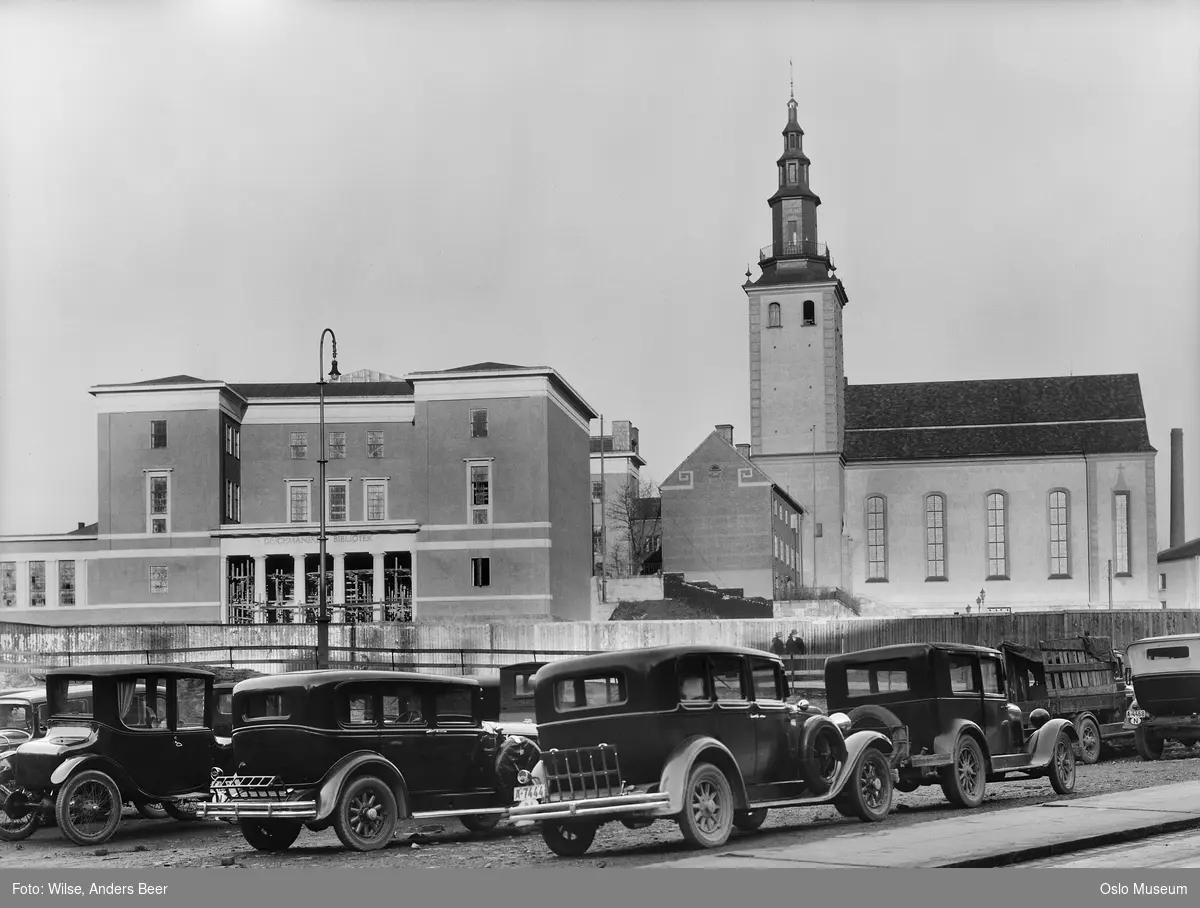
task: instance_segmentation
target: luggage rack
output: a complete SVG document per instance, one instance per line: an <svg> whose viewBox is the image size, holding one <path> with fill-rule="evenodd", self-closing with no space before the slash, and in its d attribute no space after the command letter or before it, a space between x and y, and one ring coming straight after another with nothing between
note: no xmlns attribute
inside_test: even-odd
<svg viewBox="0 0 1200 908"><path fill-rule="evenodd" d="M210 786L210 800L198 804L198 815L202 817L234 819L245 817L290 817L300 819L314 819L318 813L316 800L289 800L294 790L278 785L276 776L227 776L214 779Z"/></svg>
<svg viewBox="0 0 1200 908"><path fill-rule="evenodd" d="M613 745L602 744L593 746L564 750L553 749L543 752L542 758L546 774L547 798L549 802L620 796L624 791L617 750Z"/></svg>

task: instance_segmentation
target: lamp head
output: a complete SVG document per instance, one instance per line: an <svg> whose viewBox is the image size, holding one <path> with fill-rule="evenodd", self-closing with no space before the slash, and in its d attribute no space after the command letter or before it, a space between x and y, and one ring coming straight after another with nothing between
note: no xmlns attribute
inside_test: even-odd
<svg viewBox="0 0 1200 908"><path fill-rule="evenodd" d="M340 376L340 372L339 372L336 359L333 359L329 375L330 381L336 381Z"/></svg>

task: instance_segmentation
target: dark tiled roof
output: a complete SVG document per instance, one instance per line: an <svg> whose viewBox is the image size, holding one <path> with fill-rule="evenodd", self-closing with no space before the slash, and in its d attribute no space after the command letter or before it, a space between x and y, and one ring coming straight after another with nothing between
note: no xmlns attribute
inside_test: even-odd
<svg viewBox="0 0 1200 908"><path fill-rule="evenodd" d="M145 380L137 382L125 383L114 383L117 385L124 384L130 386L163 385L178 384L190 384L207 383L207 380L198 378L188 375L180 374L161 378Z"/></svg>
<svg viewBox="0 0 1200 908"><path fill-rule="evenodd" d="M401 396L413 396L413 389L411 383L404 381L381 381L377 382L330 382L325 385L325 398L348 397ZM246 399L259 398L316 398L319 392L316 381L309 383L262 383L229 385L231 389Z"/></svg>
<svg viewBox="0 0 1200 908"><path fill-rule="evenodd" d="M485 362L457 367L440 371L449 373L462 372L523 370L531 367L492 362Z"/></svg>
<svg viewBox="0 0 1200 908"><path fill-rule="evenodd" d="M1180 560L1196 557L1200 557L1200 537L1171 548L1169 548L1159 553L1157 559L1159 563Z"/></svg>
<svg viewBox="0 0 1200 908"><path fill-rule="evenodd" d="M850 386L846 387L846 461L925 459L955 457L1154 452L1149 440L1137 374Z"/></svg>

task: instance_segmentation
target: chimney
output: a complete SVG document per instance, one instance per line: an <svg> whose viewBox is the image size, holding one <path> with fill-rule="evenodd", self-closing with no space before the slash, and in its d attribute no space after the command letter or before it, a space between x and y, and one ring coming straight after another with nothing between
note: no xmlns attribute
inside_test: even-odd
<svg viewBox="0 0 1200 908"><path fill-rule="evenodd" d="M734 429L733 425L727 424L719 424L715 426L715 430L723 437L726 442L732 445L734 434L733 436Z"/></svg>
<svg viewBox="0 0 1200 908"><path fill-rule="evenodd" d="M85 522L78 522L78 530L83 530L86 526Z"/></svg>
<svg viewBox="0 0 1200 908"><path fill-rule="evenodd" d="M1169 544L1171 548L1182 545L1185 541L1184 494L1184 468L1182 428L1172 428L1171 433L1171 479L1170 502L1170 529Z"/></svg>
<svg viewBox="0 0 1200 908"><path fill-rule="evenodd" d="M751 445L748 443L736 444L736 449L741 456L747 459L751 459Z"/></svg>

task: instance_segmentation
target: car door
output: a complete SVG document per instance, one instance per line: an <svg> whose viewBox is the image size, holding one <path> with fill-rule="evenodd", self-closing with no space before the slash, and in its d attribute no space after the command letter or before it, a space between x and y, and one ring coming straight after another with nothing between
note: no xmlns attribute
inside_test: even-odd
<svg viewBox="0 0 1200 908"><path fill-rule="evenodd" d="M214 733L208 724L211 720L208 705L211 701L211 682L203 678L180 677L172 679L168 704L168 730L173 733L174 758L170 775L166 782L169 790L161 793L181 793L208 789L214 757Z"/></svg>
<svg viewBox="0 0 1200 908"><path fill-rule="evenodd" d="M754 699L750 711L755 736L756 754L753 772L745 778L748 783L767 783L790 780L791 774L788 741L789 713L786 701L786 685L782 668L773 660L763 657L750 656L749 664Z"/></svg>
<svg viewBox="0 0 1200 908"><path fill-rule="evenodd" d="M478 689L467 685L447 685L434 690L434 726L430 731L435 742L436 764L435 790L450 793L471 791L480 787L482 781L480 769L487 756L486 750L495 737L481 726Z"/></svg>
<svg viewBox="0 0 1200 908"><path fill-rule="evenodd" d="M335 760L343 755L357 751L379 751L381 744L381 729L379 721L380 704L378 683L373 681L353 681L339 684L335 691L335 708L339 730L336 736L338 752L329 755Z"/></svg>
<svg viewBox="0 0 1200 908"><path fill-rule="evenodd" d="M432 727L427 717L432 714L432 699L427 706L422 696L422 686L411 682L387 682L380 685L382 700L380 739L380 752L400 770L410 794L419 797L433 788L436 777L436 767L429 745L435 738L426 734Z"/></svg>
<svg viewBox="0 0 1200 908"><path fill-rule="evenodd" d="M725 744L730 751L744 777L754 776L757 760L757 746L755 726L759 723L751 717L752 699L746 658L740 654L716 653L709 655L710 676L715 703L713 736Z"/></svg>
<svg viewBox="0 0 1200 908"><path fill-rule="evenodd" d="M151 675L119 677L115 679L116 721L109 731L110 745L104 749L126 772L134 783L147 795L160 796L178 793L181 789L173 780L178 749L175 745L175 736L168 724L166 679Z"/></svg>
<svg viewBox="0 0 1200 908"><path fill-rule="evenodd" d="M949 696L941 700L941 728L947 728L954 719L964 719L975 723L981 727L985 726L978 657L974 653L949 651L945 654L949 677Z"/></svg>
<svg viewBox="0 0 1200 908"><path fill-rule="evenodd" d="M1009 719L1007 709L1009 700L1006 690L1006 681L1004 665L999 658L981 654L979 661L981 675L982 725L990 754L995 755L1010 753L1013 748L1012 732L1009 726Z"/></svg>

